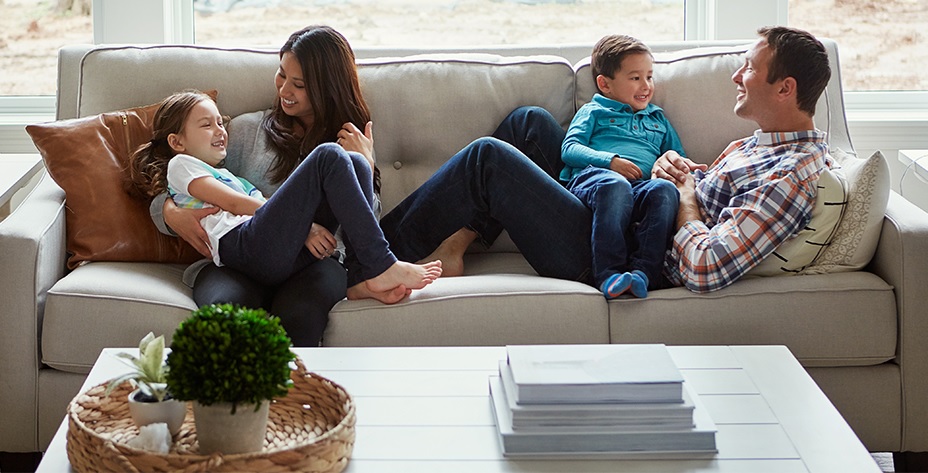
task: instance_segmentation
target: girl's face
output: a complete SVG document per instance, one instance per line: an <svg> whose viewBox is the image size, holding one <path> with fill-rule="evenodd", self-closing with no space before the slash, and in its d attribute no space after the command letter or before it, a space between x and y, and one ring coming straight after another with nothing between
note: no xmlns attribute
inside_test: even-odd
<svg viewBox="0 0 928 473"><path fill-rule="evenodd" d="M182 153L190 155L213 166L217 166L226 156L226 146L228 135L221 116L215 103L211 100L201 100L190 111L180 132L168 135L168 143L176 153Z"/></svg>
<svg viewBox="0 0 928 473"><path fill-rule="evenodd" d="M651 101L654 90L653 75L653 61L650 54L644 53L629 54L621 61L620 68L615 73L613 78L609 78L603 75L598 76L603 78L598 84L604 95L609 98L629 105L636 112L645 109Z"/></svg>
<svg viewBox="0 0 928 473"><path fill-rule="evenodd" d="M313 122L314 112L308 96L300 62L292 52L285 52L281 58L280 65L275 77L275 84L277 88L281 109L288 115L301 121L305 128L309 129Z"/></svg>

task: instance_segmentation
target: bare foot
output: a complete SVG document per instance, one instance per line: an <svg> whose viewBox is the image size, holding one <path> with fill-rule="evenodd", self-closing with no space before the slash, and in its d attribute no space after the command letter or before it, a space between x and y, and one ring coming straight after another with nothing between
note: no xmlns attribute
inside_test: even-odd
<svg viewBox="0 0 928 473"><path fill-rule="evenodd" d="M429 256L419 261L420 264L429 261L440 260L442 263L442 276L447 277L462 276L464 271L463 256L468 247L477 238L477 233L465 228L461 228L442 242Z"/></svg>
<svg viewBox="0 0 928 473"><path fill-rule="evenodd" d="M389 291L375 292L370 290L367 286L365 282L361 282L347 289L347 299L352 300L356 300L372 298L386 304L394 304L400 301L410 294L411 290L407 289L403 286L398 286Z"/></svg>
<svg viewBox="0 0 928 473"><path fill-rule="evenodd" d="M403 286L408 289L420 289L431 283L442 274L442 261L433 261L423 264L415 264L401 261L397 261L384 272L373 278L366 280L367 287L373 292L382 292L391 290L398 286Z"/></svg>

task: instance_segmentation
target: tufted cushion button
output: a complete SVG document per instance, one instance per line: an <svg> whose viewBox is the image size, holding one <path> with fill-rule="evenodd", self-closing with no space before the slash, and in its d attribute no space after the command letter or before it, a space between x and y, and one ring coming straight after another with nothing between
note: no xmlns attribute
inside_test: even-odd
<svg viewBox="0 0 928 473"><path fill-rule="evenodd" d="M393 168L397 170L401 169L403 165L401 161L395 161L393 164Z"/></svg>

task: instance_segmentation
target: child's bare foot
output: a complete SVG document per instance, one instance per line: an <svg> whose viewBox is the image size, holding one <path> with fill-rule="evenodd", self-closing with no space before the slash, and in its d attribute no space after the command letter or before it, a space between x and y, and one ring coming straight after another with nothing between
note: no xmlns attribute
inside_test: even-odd
<svg viewBox="0 0 928 473"><path fill-rule="evenodd" d="M347 298L350 300L357 300L371 298L379 301L385 304L394 304L400 301L410 294L411 290L407 289L403 286L398 286L388 291L376 292L370 290L367 286L365 282L361 282L347 289Z"/></svg>
<svg viewBox="0 0 928 473"><path fill-rule="evenodd" d="M423 264L415 264L401 261L397 261L384 272L373 278L366 280L367 287L373 292L382 292L391 290L398 286L403 286L408 289L420 289L431 283L442 274L442 261L433 261Z"/></svg>
<svg viewBox="0 0 928 473"><path fill-rule="evenodd" d="M463 263L463 256L469 246L477 237L478 234L466 228L461 228L442 242L429 256L419 261L420 264L430 261L439 260L442 262L442 277L448 277L459 276L463 275L464 264Z"/></svg>

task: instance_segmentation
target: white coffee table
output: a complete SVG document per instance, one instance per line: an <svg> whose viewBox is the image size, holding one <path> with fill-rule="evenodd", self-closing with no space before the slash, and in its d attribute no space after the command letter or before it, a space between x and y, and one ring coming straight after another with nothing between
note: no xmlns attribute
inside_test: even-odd
<svg viewBox="0 0 928 473"><path fill-rule="evenodd" d="M757 347L670 347L671 353L686 380L696 390L717 426L718 455L714 459L602 461L507 460L501 456L488 396L488 376L496 371L498 360L504 357L504 347L397 348L308 348L295 350L309 369L344 386L356 401L358 416L355 447L347 471L352 473L373 472L623 472L880 472L878 466L839 413L784 346ZM39 466L38 472L71 471L65 449L67 425L63 422ZM114 355L128 349L104 349L82 390L106 381L126 368Z"/></svg>

